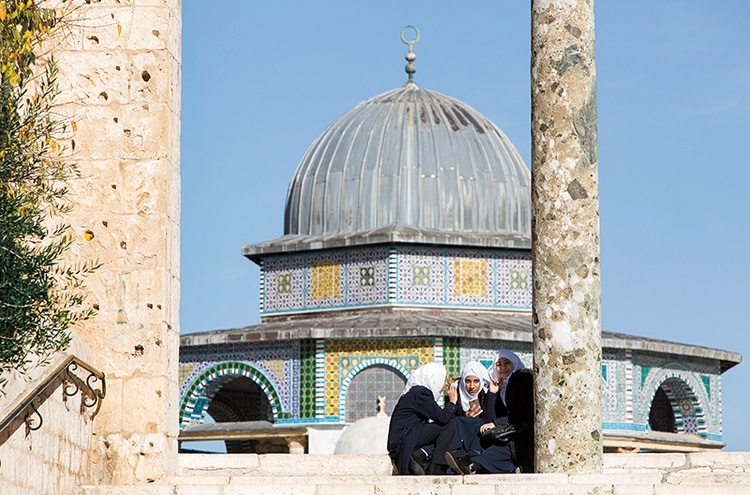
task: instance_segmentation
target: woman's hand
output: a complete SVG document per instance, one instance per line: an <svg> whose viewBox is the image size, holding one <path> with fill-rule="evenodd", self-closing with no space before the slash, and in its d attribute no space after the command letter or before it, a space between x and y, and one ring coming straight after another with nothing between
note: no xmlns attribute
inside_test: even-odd
<svg viewBox="0 0 750 495"><path fill-rule="evenodd" d="M492 379L490 382L489 391L492 393L496 393L499 391L501 383L499 379Z"/></svg>
<svg viewBox="0 0 750 495"><path fill-rule="evenodd" d="M456 404L458 397L458 382L453 382L448 388L447 394L448 396L449 402Z"/></svg>
<svg viewBox="0 0 750 495"><path fill-rule="evenodd" d="M465 413L467 417L478 417L483 413L483 409L480 407L478 403L474 403L466 413Z"/></svg>
<svg viewBox="0 0 750 495"><path fill-rule="evenodd" d="M493 422L489 422L480 426L480 434L485 434L487 431L495 426Z"/></svg>

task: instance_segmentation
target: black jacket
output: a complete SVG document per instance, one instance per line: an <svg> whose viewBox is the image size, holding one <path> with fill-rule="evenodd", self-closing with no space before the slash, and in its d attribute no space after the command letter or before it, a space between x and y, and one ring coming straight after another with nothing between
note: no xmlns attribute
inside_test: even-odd
<svg viewBox="0 0 750 495"><path fill-rule="evenodd" d="M455 404L448 402L442 410L435 400L432 393L426 386L416 386L411 389L399 399L392 414L390 422L387 447L390 457L395 461L399 473L404 474L409 473L409 459L416 446L422 426L430 420L439 425L445 425L452 419L455 413Z"/></svg>
<svg viewBox="0 0 750 495"><path fill-rule="evenodd" d="M485 422L489 422L493 420L495 416L496 400L497 394L486 392L482 389L477 396L483 411L481 417ZM461 392L459 388L459 397L457 401L456 410L456 416L465 416L467 412L463 410L461 403Z"/></svg>
<svg viewBox="0 0 750 495"><path fill-rule="evenodd" d="M509 379L505 396L505 402L497 395L494 423L497 425L507 423L518 425L529 425L529 428L515 435L512 439L515 445L515 464L521 466L524 472L534 472L534 412L533 375L530 371L524 370L512 374Z"/></svg>

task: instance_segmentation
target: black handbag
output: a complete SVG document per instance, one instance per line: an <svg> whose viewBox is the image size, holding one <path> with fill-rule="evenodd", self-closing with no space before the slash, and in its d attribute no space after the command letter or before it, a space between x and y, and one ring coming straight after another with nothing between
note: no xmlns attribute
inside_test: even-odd
<svg viewBox="0 0 750 495"><path fill-rule="evenodd" d="M499 441L509 441L517 434L528 429L530 425L523 423L515 423L513 424L502 424L489 429L484 432L483 435Z"/></svg>

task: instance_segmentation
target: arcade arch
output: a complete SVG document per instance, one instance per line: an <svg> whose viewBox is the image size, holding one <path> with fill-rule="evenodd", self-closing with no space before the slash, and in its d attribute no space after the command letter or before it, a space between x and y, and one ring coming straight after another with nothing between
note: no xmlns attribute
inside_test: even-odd
<svg viewBox="0 0 750 495"><path fill-rule="evenodd" d="M183 428L191 423L202 422L204 412L208 412L217 422L266 420L272 422L279 417L281 401L278 394L270 382L260 371L245 363L239 362L224 362L211 366L197 376L185 391L180 406L180 424Z"/></svg>
<svg viewBox="0 0 750 495"><path fill-rule="evenodd" d="M378 396L385 396L385 413L390 416L403 390L409 375L408 371L393 361L380 359L365 361L350 372L342 383L340 411L343 420L349 423L368 417L375 416L377 412Z"/></svg>
<svg viewBox="0 0 750 495"><path fill-rule="evenodd" d="M659 431L677 433L705 435L706 431L706 423L701 402L689 384L678 376L671 376L663 380L654 392L650 408L648 421L650 428L654 431Z"/></svg>

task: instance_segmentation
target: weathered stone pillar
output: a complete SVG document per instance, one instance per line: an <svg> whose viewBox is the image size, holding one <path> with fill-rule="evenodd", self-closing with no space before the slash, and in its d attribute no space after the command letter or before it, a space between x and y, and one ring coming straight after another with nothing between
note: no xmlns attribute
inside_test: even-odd
<svg viewBox="0 0 750 495"><path fill-rule="evenodd" d="M532 94L533 312L536 415L536 469L540 472L596 472L602 470L602 431L600 282L596 101L594 31L594 0L532 0Z"/></svg>
<svg viewBox="0 0 750 495"><path fill-rule="evenodd" d="M66 10L62 39L50 47L60 66L60 112L72 122L73 132L68 144L72 160L79 164L83 178L72 184L74 207L68 219L75 240L72 251L74 261L97 260L103 264L86 282L91 294L86 303L98 309L98 314L74 331L91 348L94 366L106 374L107 393L94 424L95 433L91 466L94 484L142 484L157 481L176 470L178 421L179 277L179 214L180 208L179 147L181 0L104 0L93 2L78 0L57 5Z"/></svg>

